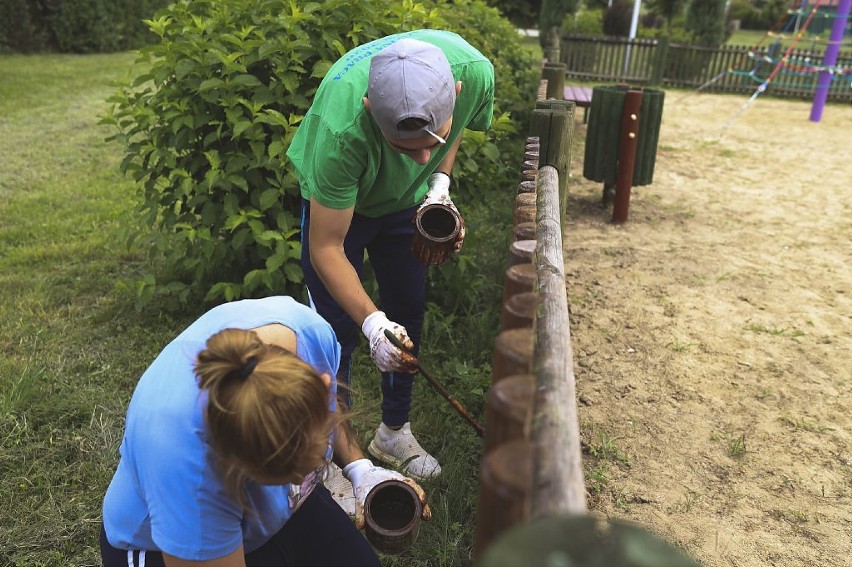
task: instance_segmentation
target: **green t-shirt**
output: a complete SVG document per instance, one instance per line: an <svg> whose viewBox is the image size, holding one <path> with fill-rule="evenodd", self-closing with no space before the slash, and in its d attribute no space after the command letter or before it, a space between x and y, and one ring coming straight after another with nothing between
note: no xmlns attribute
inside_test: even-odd
<svg viewBox="0 0 852 567"><path fill-rule="evenodd" d="M413 207L422 201L427 191L426 181L443 159L452 143L466 128L483 131L490 126L493 111L494 85L493 65L477 50L455 33L437 30L419 30L390 36L356 47L335 63L323 79L312 104L288 148L287 156L295 168L303 198L313 198L326 207L340 210L354 206L357 213L370 217L377 217ZM455 80L462 82L462 89L456 100L451 131L446 144L433 152L428 163L422 166L391 148L363 104L366 95L370 62L373 55L397 40L405 37L417 39L437 46L443 50L450 64Z"/></svg>

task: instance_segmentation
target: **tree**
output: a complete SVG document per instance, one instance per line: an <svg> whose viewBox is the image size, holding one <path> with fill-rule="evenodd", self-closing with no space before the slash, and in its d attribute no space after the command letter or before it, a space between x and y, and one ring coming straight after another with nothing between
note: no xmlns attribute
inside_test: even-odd
<svg viewBox="0 0 852 567"><path fill-rule="evenodd" d="M546 48L553 37L557 37L563 21L566 15L575 13L579 6L581 0L542 0L539 18L539 39L542 47Z"/></svg>
<svg viewBox="0 0 852 567"><path fill-rule="evenodd" d="M523 29L536 27L539 14L541 10L542 0L488 0L488 4L496 8L509 20L516 26Z"/></svg>
<svg viewBox="0 0 852 567"><path fill-rule="evenodd" d="M663 17L666 22L666 31L668 36L671 36L672 31L673 19L682 14L687 0L645 0L650 13Z"/></svg>
<svg viewBox="0 0 852 567"><path fill-rule="evenodd" d="M699 45L709 47L718 47L724 43L725 35L725 10L726 0L692 0L688 8L685 29L692 33L694 41Z"/></svg>
<svg viewBox="0 0 852 567"><path fill-rule="evenodd" d="M612 5L605 10L603 18L603 33L608 36L628 37L631 26L632 11L633 9L631 5L624 1L616 0Z"/></svg>

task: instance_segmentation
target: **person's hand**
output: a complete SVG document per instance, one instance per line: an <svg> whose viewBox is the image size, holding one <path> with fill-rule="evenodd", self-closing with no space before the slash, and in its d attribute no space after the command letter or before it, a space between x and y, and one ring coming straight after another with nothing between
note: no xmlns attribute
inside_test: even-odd
<svg viewBox="0 0 852 567"><path fill-rule="evenodd" d="M417 369L417 358L410 352L406 352L396 347L385 335L384 331L389 330L409 351L413 351L414 346L404 327L389 320L384 312L376 311L368 316L362 324L362 331L369 341L371 357L378 368L384 372L393 372L415 373Z"/></svg>
<svg viewBox="0 0 852 567"><path fill-rule="evenodd" d="M343 468L343 475L352 483L356 502L356 511L355 524L358 529L363 529L365 521L365 515L364 511L367 495L378 484L387 480L398 480L410 486L416 493L422 505L421 519L426 520L431 519L431 513L424 490L413 479L406 477L395 471L376 466L369 459L365 458L354 461Z"/></svg>
<svg viewBox="0 0 852 567"><path fill-rule="evenodd" d="M431 204L443 204L452 207L455 211L456 209L449 195L450 177L448 174L441 172L435 172L429 176L427 182L428 190L421 208Z"/></svg>
<svg viewBox="0 0 852 567"><path fill-rule="evenodd" d="M418 209L418 210L428 205L437 204L442 204L452 209L459 217L461 225L454 244L454 252L457 253L462 247L466 231L464 220L451 198L449 194L450 178L448 174L441 172L434 172L427 180L428 191L424 201Z"/></svg>

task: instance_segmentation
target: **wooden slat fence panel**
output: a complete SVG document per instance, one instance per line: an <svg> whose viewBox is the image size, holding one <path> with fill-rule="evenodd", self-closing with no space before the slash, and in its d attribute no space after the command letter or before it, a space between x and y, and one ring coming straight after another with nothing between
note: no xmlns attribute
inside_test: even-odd
<svg viewBox="0 0 852 567"><path fill-rule="evenodd" d="M700 89L707 92L750 94L772 73L779 58L784 55L785 49L776 44L765 46L726 45L716 48L674 43L668 45L664 62L660 58L661 42L655 39L640 38L632 40L620 37L573 35L566 35L561 38L561 61L567 65L566 78L591 82L624 83L635 85L651 84L656 65L662 65L661 81L663 86ZM778 72L769 85L767 94L780 97L812 99L818 75L806 71L822 64L822 53L807 49L795 49L790 52L787 65ZM852 77L846 75L843 80L832 80L827 99L831 102L852 102ZM845 69L852 67L852 52L840 52L836 66Z"/></svg>

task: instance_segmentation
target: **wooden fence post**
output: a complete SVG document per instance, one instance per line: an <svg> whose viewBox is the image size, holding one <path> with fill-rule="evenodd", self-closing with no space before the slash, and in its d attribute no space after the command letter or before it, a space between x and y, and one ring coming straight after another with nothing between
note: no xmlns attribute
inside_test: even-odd
<svg viewBox="0 0 852 567"><path fill-rule="evenodd" d="M500 330L506 330L516 328L532 328L539 299L537 292L522 292L514 295L507 300L502 306L500 324Z"/></svg>
<svg viewBox="0 0 852 567"><path fill-rule="evenodd" d="M486 421L487 427L484 440L484 454L503 444L528 438L535 388L535 380L531 374L509 376L494 384L489 389L486 400Z"/></svg>
<svg viewBox="0 0 852 567"><path fill-rule="evenodd" d="M529 263L533 261L536 245L536 241L533 239L527 239L525 240L517 240L511 243L509 247L508 266L524 263Z"/></svg>
<svg viewBox="0 0 852 567"><path fill-rule="evenodd" d="M482 462L480 476L476 527L474 537L473 558L475 563L489 543L506 530L528 519L530 514L530 487L532 479L532 457L534 450L529 441L520 440L502 444L485 455Z"/></svg>
<svg viewBox="0 0 852 567"><path fill-rule="evenodd" d="M550 165L557 169L560 197L560 205L562 209L561 219L564 225L564 216L567 205L567 192L571 154L571 143L573 138L574 116L575 104L570 101L538 101L531 120L531 126L532 134L540 137L539 167Z"/></svg>
<svg viewBox="0 0 852 567"><path fill-rule="evenodd" d="M547 62L542 69L541 73L542 79L547 80L546 99L564 100L564 92L566 65L561 63L552 64Z"/></svg>
<svg viewBox="0 0 852 567"><path fill-rule="evenodd" d="M669 37L662 37L657 40L656 47L653 57L653 63L651 76L649 81L651 85L657 86L662 84L667 63L669 48Z"/></svg>
<svg viewBox="0 0 852 567"><path fill-rule="evenodd" d="M492 371L492 383L496 383L508 376L515 374L525 374L530 372L533 364L534 340L533 330L529 328L516 328L502 331L496 338L493 356Z"/></svg>
<svg viewBox="0 0 852 567"><path fill-rule="evenodd" d="M534 240L536 232L534 221L528 221L524 222L520 222L513 227L513 241L522 240Z"/></svg>

